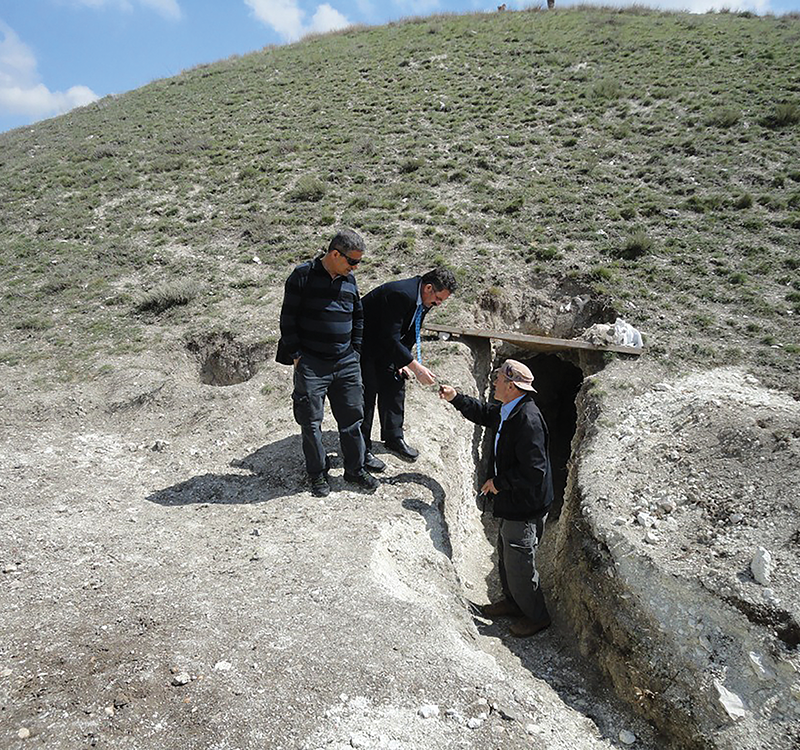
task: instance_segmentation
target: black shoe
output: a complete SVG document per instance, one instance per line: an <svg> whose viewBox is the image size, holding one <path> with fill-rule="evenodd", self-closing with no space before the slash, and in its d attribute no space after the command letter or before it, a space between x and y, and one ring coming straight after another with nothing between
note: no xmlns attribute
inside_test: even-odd
<svg viewBox="0 0 800 750"><path fill-rule="evenodd" d="M374 492L379 485L379 481L374 477L362 468L356 474L344 473L344 480L348 482L353 483L370 492Z"/></svg>
<svg viewBox="0 0 800 750"><path fill-rule="evenodd" d="M384 441L384 444L387 449L399 455L403 458L410 461L414 461L418 458L419 454L417 450L406 443L404 439L401 438Z"/></svg>
<svg viewBox="0 0 800 750"><path fill-rule="evenodd" d="M330 493L330 487L325 473L321 473L319 474L310 476L310 485L312 494L317 497L327 497Z"/></svg>
<svg viewBox="0 0 800 750"><path fill-rule="evenodd" d="M370 451L365 453L364 468L376 472L382 472L386 467L385 462L375 456Z"/></svg>

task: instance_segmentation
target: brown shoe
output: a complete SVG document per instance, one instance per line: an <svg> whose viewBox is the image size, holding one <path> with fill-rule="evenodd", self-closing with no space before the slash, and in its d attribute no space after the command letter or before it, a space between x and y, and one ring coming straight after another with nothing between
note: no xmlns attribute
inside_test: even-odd
<svg viewBox="0 0 800 750"><path fill-rule="evenodd" d="M513 601L506 599L486 605L480 608L481 614L485 617L491 619L499 617L513 616L517 616L521 615L521 611Z"/></svg>
<svg viewBox="0 0 800 750"><path fill-rule="evenodd" d="M529 637L549 627L551 623L551 619L547 618L535 622L526 617L520 617L512 622L509 629L511 634L516 637L521 638Z"/></svg>

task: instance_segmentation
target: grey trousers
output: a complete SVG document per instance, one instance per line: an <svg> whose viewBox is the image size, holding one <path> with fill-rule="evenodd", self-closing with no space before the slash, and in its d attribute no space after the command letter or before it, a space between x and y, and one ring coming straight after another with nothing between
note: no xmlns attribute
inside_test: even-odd
<svg viewBox="0 0 800 750"><path fill-rule="evenodd" d="M322 442L321 426L324 414L324 403L327 395L338 429L345 472L352 474L356 473L363 467L365 451L361 430L363 415L363 389L358 355L353 352L343 359L331 362L303 354L294 370L293 408L295 420L301 427L302 445L308 473L314 475L322 473L326 468L326 455Z"/></svg>
<svg viewBox="0 0 800 750"><path fill-rule="evenodd" d="M535 563L536 552L544 530L547 514L528 521L513 521L501 519L499 529L498 541L499 569L502 587L505 598L515 602L526 617L535 622L550 618L540 585L539 575Z"/></svg>

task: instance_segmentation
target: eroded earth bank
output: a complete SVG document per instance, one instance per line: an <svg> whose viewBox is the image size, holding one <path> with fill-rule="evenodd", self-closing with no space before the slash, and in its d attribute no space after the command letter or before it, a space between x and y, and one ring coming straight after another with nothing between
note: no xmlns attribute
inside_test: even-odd
<svg viewBox="0 0 800 750"><path fill-rule="evenodd" d="M671 380L641 364L615 361L587 373L578 395L576 436L564 507L545 535L543 570L556 621L548 631L524 642L509 638L506 627L473 617L470 602L485 603L496 591L491 522L474 507L475 465L481 461L481 441L473 429L429 389L409 388L408 437L423 453L414 465L381 453L389 466L375 495L355 493L344 486L333 421L325 423L334 492L322 502L304 484L299 439L290 409L290 373L259 352L262 359L232 386L210 385L187 342L174 340L157 354L115 363L114 373L95 383L35 389L35 373L4 367L0 526L2 637L0 644L0 743L3 747L206 748L563 748L656 747L789 748L797 741L797 542L787 521L797 510L798 406L733 370ZM444 340L429 344L440 377L474 395L485 395L486 377L498 353L477 345ZM755 582L749 565L758 545L772 552L769 586Z"/></svg>

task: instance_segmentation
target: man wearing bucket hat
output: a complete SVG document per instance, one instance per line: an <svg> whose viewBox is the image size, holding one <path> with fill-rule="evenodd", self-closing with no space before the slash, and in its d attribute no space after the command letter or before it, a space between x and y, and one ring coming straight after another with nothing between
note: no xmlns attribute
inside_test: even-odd
<svg viewBox="0 0 800 750"><path fill-rule="evenodd" d="M493 515L500 519L498 542L499 569L504 598L482 608L482 613L489 618L509 616L514 618L510 627L511 634L518 637L530 636L549 626L550 622L535 563L536 551L542 536L548 511L553 501L552 475L549 457L549 436L546 424L533 398L533 376L529 368L516 360L508 359L496 371L494 381L494 397L501 404L485 404L446 385L440 387L440 397L449 402L468 420L490 428L494 433L488 477L481 488L481 493L493 499Z"/></svg>

